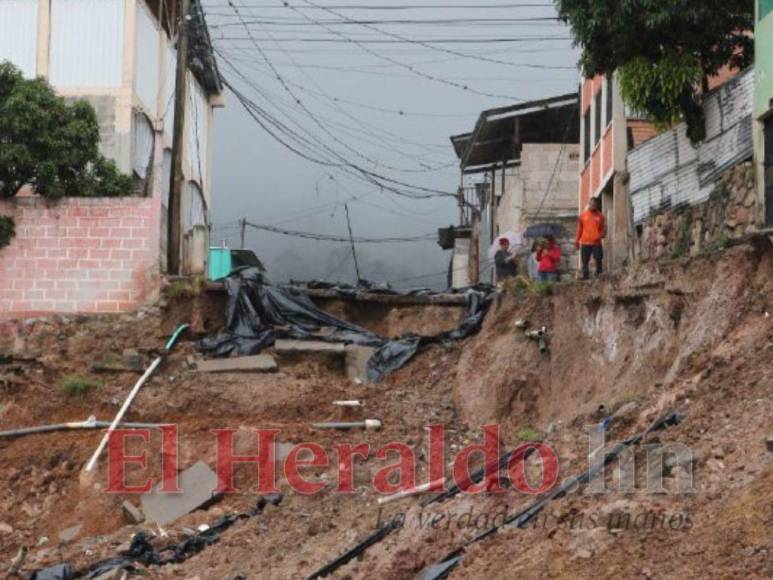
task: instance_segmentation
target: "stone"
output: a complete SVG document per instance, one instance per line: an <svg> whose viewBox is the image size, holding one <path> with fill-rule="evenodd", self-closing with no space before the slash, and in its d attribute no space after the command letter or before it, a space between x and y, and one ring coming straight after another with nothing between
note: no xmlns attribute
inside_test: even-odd
<svg viewBox="0 0 773 580"><path fill-rule="evenodd" d="M278 354L322 354L345 355L345 346L340 343L334 343L322 341L287 340L281 339L276 341L274 346L275 350Z"/></svg>
<svg viewBox="0 0 773 580"><path fill-rule="evenodd" d="M13 532L13 528L8 524L4 522L0 522L0 535L5 535L10 534Z"/></svg>
<svg viewBox="0 0 773 580"><path fill-rule="evenodd" d="M160 525L168 524L216 499L219 494L215 491L219 486L217 475L204 462L199 462L179 475L180 493L165 493L161 491L164 482L158 484L154 490L141 496L142 510L148 520Z"/></svg>
<svg viewBox="0 0 773 580"><path fill-rule="evenodd" d="M225 372L276 372L278 368L275 360L272 356L263 354L263 355L219 359L203 360L197 360L196 367L198 372L212 373Z"/></svg>
<svg viewBox="0 0 773 580"><path fill-rule="evenodd" d="M364 383L368 382L367 373L367 363L376 351L375 348L356 345L346 345L345 350L346 374L350 380L360 383Z"/></svg>
<svg viewBox="0 0 773 580"><path fill-rule="evenodd" d="M144 522L145 518L143 514L134 504L127 500L122 503L122 509L124 516L128 523L133 524L139 524Z"/></svg>
<svg viewBox="0 0 773 580"><path fill-rule="evenodd" d="M69 542L75 539L81 531L83 527L83 523L77 524L59 532L59 539L63 542Z"/></svg>

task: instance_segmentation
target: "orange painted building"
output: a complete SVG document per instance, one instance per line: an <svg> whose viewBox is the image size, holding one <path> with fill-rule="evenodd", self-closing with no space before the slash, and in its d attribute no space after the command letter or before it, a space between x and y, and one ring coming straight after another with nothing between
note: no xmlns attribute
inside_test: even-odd
<svg viewBox="0 0 773 580"><path fill-rule="evenodd" d="M602 209L607 219L608 231L606 251L611 266L620 265L628 255L629 225L629 208L626 188L621 177L625 174L626 152L657 134L655 129L645 121L628 116L620 91L619 84L614 77L597 76L583 80L581 91L581 168L578 204L580 213L587 205L590 197L599 197L602 202Z"/></svg>

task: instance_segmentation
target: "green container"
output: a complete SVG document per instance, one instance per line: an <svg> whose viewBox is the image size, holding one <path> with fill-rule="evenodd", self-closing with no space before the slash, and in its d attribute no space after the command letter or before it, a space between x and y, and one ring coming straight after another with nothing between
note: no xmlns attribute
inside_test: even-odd
<svg viewBox="0 0 773 580"><path fill-rule="evenodd" d="M233 268L231 252L230 248L216 247L210 247L208 255L208 278L212 281L216 281L227 277L231 272Z"/></svg>

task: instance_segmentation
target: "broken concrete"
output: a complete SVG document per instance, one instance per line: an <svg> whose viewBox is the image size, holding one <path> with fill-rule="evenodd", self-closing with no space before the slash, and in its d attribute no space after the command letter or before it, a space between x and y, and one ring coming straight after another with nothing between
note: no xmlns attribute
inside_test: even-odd
<svg viewBox="0 0 773 580"><path fill-rule="evenodd" d="M124 516L128 523L133 524L139 524L144 522L145 518L143 513L132 503L127 500L122 503L122 509Z"/></svg>
<svg viewBox="0 0 773 580"><path fill-rule="evenodd" d="M355 382L362 383L368 382L367 373L367 363L376 351L375 348L356 345L346 345L345 351L346 374L349 379Z"/></svg>
<svg viewBox="0 0 773 580"><path fill-rule="evenodd" d="M205 360L197 360L196 365L198 372L214 373L225 372L276 372L278 369L276 361L272 356L263 354L254 356Z"/></svg>
<svg viewBox="0 0 773 580"><path fill-rule="evenodd" d="M308 354L345 355L345 346L340 343L335 343L320 341L281 340L277 340L274 346L276 352L281 355Z"/></svg>
<svg viewBox="0 0 773 580"><path fill-rule="evenodd" d="M165 493L161 491L163 483L158 484L152 492L141 496L142 509L148 520L160 525L166 525L195 510L210 502L217 497L218 480L216 474L204 462L200 462L179 474L180 493Z"/></svg>

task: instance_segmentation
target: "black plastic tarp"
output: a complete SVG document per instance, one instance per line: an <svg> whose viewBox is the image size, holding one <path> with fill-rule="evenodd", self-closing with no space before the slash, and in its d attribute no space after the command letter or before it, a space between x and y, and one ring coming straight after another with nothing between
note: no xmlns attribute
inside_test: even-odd
<svg viewBox="0 0 773 580"><path fill-rule="evenodd" d="M235 272L224 281L228 297L224 330L216 336L204 338L199 343L200 350L206 355L216 357L253 355L274 344L277 338L321 340L374 347L378 349L368 363L368 379L378 381L410 360L422 346L442 341L463 339L478 331L490 303L491 288L486 286L466 290L467 304L463 319L455 330L431 336L407 334L391 339L382 337L368 330L330 315L316 306L306 294L295 288L272 285L260 271L252 267ZM345 293L358 293L366 290L331 286ZM422 294L431 292L421 289Z"/></svg>

